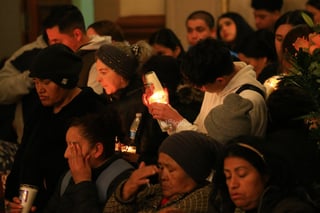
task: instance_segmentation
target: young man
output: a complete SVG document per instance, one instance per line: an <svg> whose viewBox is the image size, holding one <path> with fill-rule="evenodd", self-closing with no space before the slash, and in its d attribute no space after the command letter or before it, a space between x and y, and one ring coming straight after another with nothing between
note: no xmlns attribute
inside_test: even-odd
<svg viewBox="0 0 320 213"><path fill-rule="evenodd" d="M190 46L194 46L198 41L209 37L215 38L216 37L215 24L214 18L209 12L201 10L200 10L192 12L186 19L187 39L188 43Z"/></svg>
<svg viewBox="0 0 320 213"><path fill-rule="evenodd" d="M66 171L68 167L67 163L63 156L66 148L65 136L67 129L68 123L72 118L95 112L101 112L106 107L95 92L90 87L81 88L77 87L80 71L82 67L82 60L71 49L64 45L60 44L54 44L40 51L35 60L32 66L30 75L33 79L35 84L36 93L33 100L35 110L31 112L25 126L22 141L17 152L12 169L7 179L5 196L7 200L14 201L18 200L19 190L19 185L23 183L37 186L39 190L35 204L39 210L44 206L53 192L62 173ZM21 208L20 205L10 202L10 208Z"/></svg>
<svg viewBox="0 0 320 213"><path fill-rule="evenodd" d="M83 67L79 77L78 87L88 86L92 87L97 94L101 94L103 90L99 83L96 80L96 72L94 64L95 60L94 53L100 45L112 42L102 37L100 37L90 40L86 34L86 30L83 16L80 10L76 6L70 5L60 5L52 9L43 24L44 31L43 36L49 45L57 43L61 43L67 46L79 55L83 60ZM38 51L46 47L47 45L43 38L39 37L36 41L18 50L6 63L3 69L0 70L0 96L0 104L11 104L19 102L21 98L30 93L30 92L34 87L32 80L29 76L30 65Z"/></svg>
<svg viewBox="0 0 320 213"><path fill-rule="evenodd" d="M101 86L96 80L97 73L95 67L95 59L94 54L100 45L112 42L104 37L97 37L91 40L87 37L83 15L79 9L72 5L60 5L52 9L43 24L44 32L37 40L21 48L11 56L0 71L0 104L5 104L5 108L11 107L10 112L13 116L9 117L7 112L0 111L0 119L5 116L9 118L5 127L11 130L13 121L11 117L15 117L14 122L14 129L15 137L10 135L11 139L20 143L24 124L24 120L26 120L32 105L29 101L29 96L30 92L34 87L33 81L29 76L30 65L39 51L47 46L47 42L50 45L57 43L61 43L67 46L75 52L82 58L83 62L82 70L79 75L78 87L90 86L98 94L102 94L103 90ZM7 135L1 136L5 133L0 133L0 139L8 139ZM0 125L4 125L3 121ZM15 109L16 113L14 114Z"/></svg>
<svg viewBox="0 0 320 213"><path fill-rule="evenodd" d="M258 30L261 29L266 29L272 31L275 23L280 16L281 15L281 11L283 4L283 0L252 0L251 2L251 6L254 10L254 15L256 27Z"/></svg>
<svg viewBox="0 0 320 213"><path fill-rule="evenodd" d="M91 39L87 36L86 31L85 24L83 16L81 12L76 6L72 5L63 5L53 9L51 13L47 18L44 23L44 27L48 38L49 45L57 43L61 43L69 47L81 57L83 61L83 67L79 75L78 87L89 86L98 94L102 94L103 90L99 83L96 81L97 73L95 66L95 51L103 44L110 44L112 39L105 37L96 37Z"/></svg>
<svg viewBox="0 0 320 213"><path fill-rule="evenodd" d="M267 111L264 97L265 89L261 83L257 81L255 72L250 65L240 62L233 62L228 48L220 41L210 38L201 41L189 50L184 58L181 67L182 73L186 80L196 87L205 92L204 97L200 111L193 125L185 119L174 109L168 104L163 104L157 103L147 104L149 111L155 119L163 120L171 125L170 133L179 132L185 130L194 130L207 133L204 123L204 121L210 111L215 107L222 104L225 97L231 93L237 93L244 98L249 99L253 104L253 109L249 112L252 126L251 131L251 135L264 136L267 122Z"/></svg>

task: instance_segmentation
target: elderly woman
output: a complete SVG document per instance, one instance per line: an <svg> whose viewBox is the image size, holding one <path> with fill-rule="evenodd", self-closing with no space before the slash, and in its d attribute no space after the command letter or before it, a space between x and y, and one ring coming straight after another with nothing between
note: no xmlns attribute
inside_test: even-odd
<svg viewBox="0 0 320 213"><path fill-rule="evenodd" d="M300 188L289 187L284 183L291 178L286 171L286 164L280 164L284 160L278 155L273 154L271 145L268 149L267 143L259 138L247 136L236 139L228 144L225 148L223 158L223 174L226 192L222 191L224 203L222 208L222 212L255 212L259 213L282 212L306 212L310 213L317 212L311 201L307 199L308 194Z"/></svg>
<svg viewBox="0 0 320 213"><path fill-rule="evenodd" d="M108 201L103 212L115 212L119 213L124 212L156 212L160 211L164 212L168 208L174 208L185 213L203 213L208 212L209 204L209 197L211 186L207 179L208 176L217 163L220 149L220 144L209 137L200 133L193 131L185 131L171 135L164 140L159 149L158 166L154 165L145 166L142 162L137 170L133 172L129 179L118 186L117 190ZM159 184L149 185L149 181L148 177L156 174L159 174Z"/></svg>

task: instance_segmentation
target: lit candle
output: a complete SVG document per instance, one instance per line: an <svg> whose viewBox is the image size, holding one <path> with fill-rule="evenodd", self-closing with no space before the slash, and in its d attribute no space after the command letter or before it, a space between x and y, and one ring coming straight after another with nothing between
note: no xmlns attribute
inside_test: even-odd
<svg viewBox="0 0 320 213"><path fill-rule="evenodd" d="M147 85L151 86L152 88L152 94L153 95L149 96L148 101L150 104L153 103L159 103L168 104L168 95L166 91L163 88L155 72L153 71L151 71L145 74L145 78ZM168 130L171 126L166 121L158 120L158 122L162 131L164 132Z"/></svg>
<svg viewBox="0 0 320 213"><path fill-rule="evenodd" d="M156 91L150 96L148 101L150 102L148 103L162 103L167 104L167 94L163 91L165 90L159 90L161 91Z"/></svg>
<svg viewBox="0 0 320 213"><path fill-rule="evenodd" d="M277 89L278 83L280 82L281 78L281 76L273 76L269 78L264 82L264 85L266 89L266 97L268 97L273 91Z"/></svg>

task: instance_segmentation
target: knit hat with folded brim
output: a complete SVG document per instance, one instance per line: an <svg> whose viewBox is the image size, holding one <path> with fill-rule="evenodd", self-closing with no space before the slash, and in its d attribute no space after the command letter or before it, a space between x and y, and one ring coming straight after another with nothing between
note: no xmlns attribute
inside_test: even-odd
<svg viewBox="0 0 320 213"><path fill-rule="evenodd" d="M106 44L107 45L103 45L97 50L96 54L97 58L101 60L103 63L112 69L117 73L126 79L129 80L135 75L137 67L138 67L138 61L133 53L130 53L130 49L132 48L128 45L118 45L118 46Z"/></svg>
<svg viewBox="0 0 320 213"><path fill-rule="evenodd" d="M71 89L76 87L78 82L79 76L80 71L81 73L82 65L82 59L78 56L68 47L62 44L55 44L41 50L36 57L30 69L30 77L38 78L43 79L49 79L54 82L61 87L67 89Z"/></svg>
<svg viewBox="0 0 320 213"><path fill-rule="evenodd" d="M219 142L224 143L232 139L242 135L249 135L251 132L251 120L249 115L249 111L253 108L253 104L250 100L243 98L239 95L235 93L233 93L226 96L222 104L212 109L207 116L205 120L205 126L207 130L209 136L210 136Z"/></svg>

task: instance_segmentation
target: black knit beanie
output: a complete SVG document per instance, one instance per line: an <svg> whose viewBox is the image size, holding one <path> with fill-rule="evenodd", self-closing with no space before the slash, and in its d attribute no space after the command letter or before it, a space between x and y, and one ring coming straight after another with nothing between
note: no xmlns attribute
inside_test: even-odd
<svg viewBox="0 0 320 213"><path fill-rule="evenodd" d="M171 135L164 140L159 148L159 153L164 153L168 155L178 163L182 168L193 180L199 184L204 183L212 170L216 169L220 157L221 144L217 142L208 136L204 134L193 131L184 131Z"/></svg>
<svg viewBox="0 0 320 213"><path fill-rule="evenodd" d="M96 54L98 59L99 59L106 65L112 69L117 73L126 79L129 80L135 75L138 64L138 61L134 55L135 54L128 54L128 53L113 45L102 45L98 50Z"/></svg>
<svg viewBox="0 0 320 213"><path fill-rule="evenodd" d="M36 57L30 69L30 77L34 77L42 79L50 79L61 87L63 88L70 89L75 88L77 84L79 78L79 74L82 68L82 59L78 56L68 47L62 44L55 44L47 47L40 51Z"/></svg>

